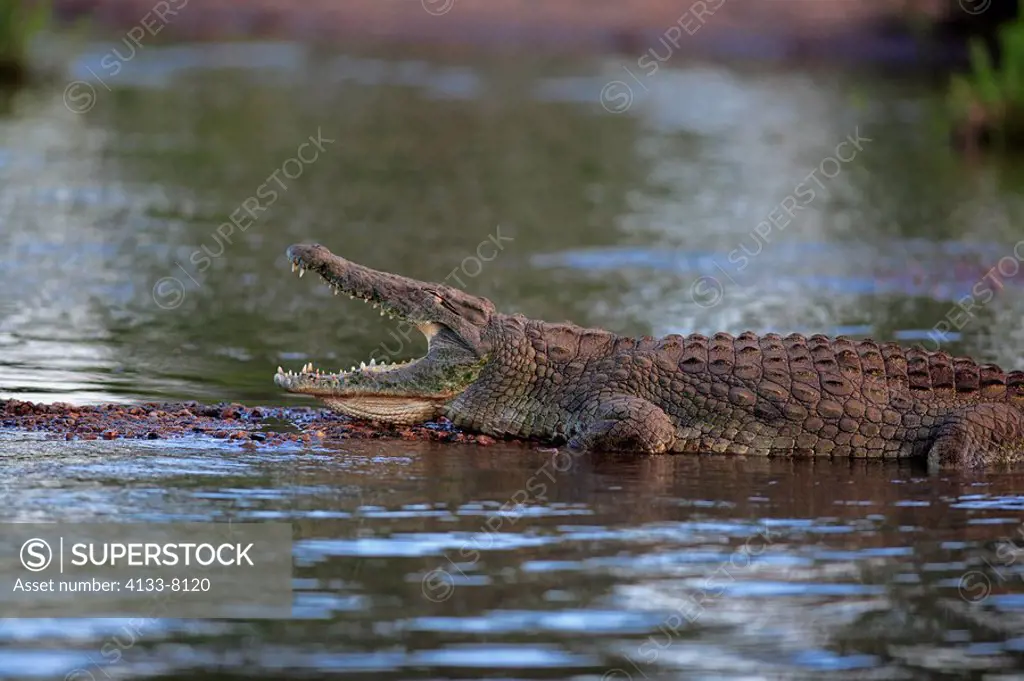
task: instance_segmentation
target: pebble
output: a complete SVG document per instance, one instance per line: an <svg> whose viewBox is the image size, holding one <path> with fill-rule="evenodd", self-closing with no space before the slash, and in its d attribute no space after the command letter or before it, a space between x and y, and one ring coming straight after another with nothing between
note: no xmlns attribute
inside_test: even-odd
<svg viewBox="0 0 1024 681"><path fill-rule="evenodd" d="M47 405L18 400L0 400L0 427L46 432L65 440L162 439L182 437L209 437L236 442L249 448L292 442L333 441L349 439L384 439L466 443L481 446L491 446L497 441L489 436L462 432L445 418L415 426L390 426L351 419L326 409L305 408L247 407L238 403L205 405L196 402L174 403L149 402L133 405L111 404L79 407L58 403ZM242 423L253 430L238 430Z"/></svg>

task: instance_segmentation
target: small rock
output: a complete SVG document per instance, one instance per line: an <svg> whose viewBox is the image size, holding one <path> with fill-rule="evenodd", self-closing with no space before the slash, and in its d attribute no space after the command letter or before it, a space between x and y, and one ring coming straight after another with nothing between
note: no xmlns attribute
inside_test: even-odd
<svg viewBox="0 0 1024 681"><path fill-rule="evenodd" d="M150 431L152 432L147 433L146 438L151 440L160 439L161 439L161 435L154 431Z"/></svg>
<svg viewBox="0 0 1024 681"><path fill-rule="evenodd" d="M267 437L266 434L259 432L253 432L250 436L251 439L257 441L266 441Z"/></svg>

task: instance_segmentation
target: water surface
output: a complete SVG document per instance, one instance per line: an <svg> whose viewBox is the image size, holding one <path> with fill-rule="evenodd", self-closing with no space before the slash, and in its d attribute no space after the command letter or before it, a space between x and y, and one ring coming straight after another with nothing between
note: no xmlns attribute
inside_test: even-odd
<svg viewBox="0 0 1024 681"><path fill-rule="evenodd" d="M532 57L506 61L324 53L291 44L148 48L106 84L94 84L95 101L83 114L68 110L62 82L0 99L0 330L0 396L76 403L162 399L307 404L272 385L275 366L350 366L376 352L411 357L424 349L419 338L396 346L390 323L289 272L283 250L292 242L316 239L357 262L485 294L505 311L641 334L760 331L845 333L922 343L1022 367L1024 301L1017 272L1024 179L1010 162L957 158L933 120L943 93L922 79L867 73L683 64L631 81L619 59L566 63ZM58 442L23 433L1 433L3 521L288 521L295 524L295 618L269 622L159 620L129 644L115 664L98 652L125 626L115 620L0 621L0 676L14 678L242 677L479 678L995 678L1024 664L1024 574L1021 567L1022 472L1009 470L930 477L913 466L850 462L776 462L689 456L640 459L416 443L347 443L306 450L245 450L213 443ZM99 46L71 65L67 79L87 79L107 48ZM600 97L615 80L628 84L628 99Z"/></svg>

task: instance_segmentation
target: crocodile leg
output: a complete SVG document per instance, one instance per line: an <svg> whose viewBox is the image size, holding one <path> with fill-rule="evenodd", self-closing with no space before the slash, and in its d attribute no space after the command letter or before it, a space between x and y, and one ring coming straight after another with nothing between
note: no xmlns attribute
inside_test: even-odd
<svg viewBox="0 0 1024 681"><path fill-rule="evenodd" d="M675 438L675 427L664 411L647 400L632 396L621 395L602 399L596 406L592 420L585 424L581 433L570 440L569 446L576 449L611 451L635 451L657 454L670 450Z"/></svg>
<svg viewBox="0 0 1024 681"><path fill-rule="evenodd" d="M1014 406L1004 403L982 403L965 406L950 412L938 426L936 437L928 452L928 463L931 468L975 467L996 463L1011 463L1024 460L1024 415Z"/></svg>

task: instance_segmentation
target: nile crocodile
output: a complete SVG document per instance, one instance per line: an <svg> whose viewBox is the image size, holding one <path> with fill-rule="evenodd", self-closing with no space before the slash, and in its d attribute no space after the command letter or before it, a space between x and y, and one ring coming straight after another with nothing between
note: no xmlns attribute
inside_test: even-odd
<svg viewBox="0 0 1024 681"><path fill-rule="evenodd" d="M444 415L461 428L492 435L542 439L576 448L644 452L711 452L727 454L808 457L924 458L932 467L964 467L1024 461L1024 373L920 348L838 337L746 333L632 338L567 323L550 323L497 312L491 301L451 287L379 271L342 259L320 244L294 245L286 251L294 272L315 271L337 293L347 294L418 327L429 341L426 356L402 363L370 363L346 372L324 373L307 363L299 373L278 369L274 382L288 391L316 396L334 410L356 417L395 423L417 423Z"/></svg>

